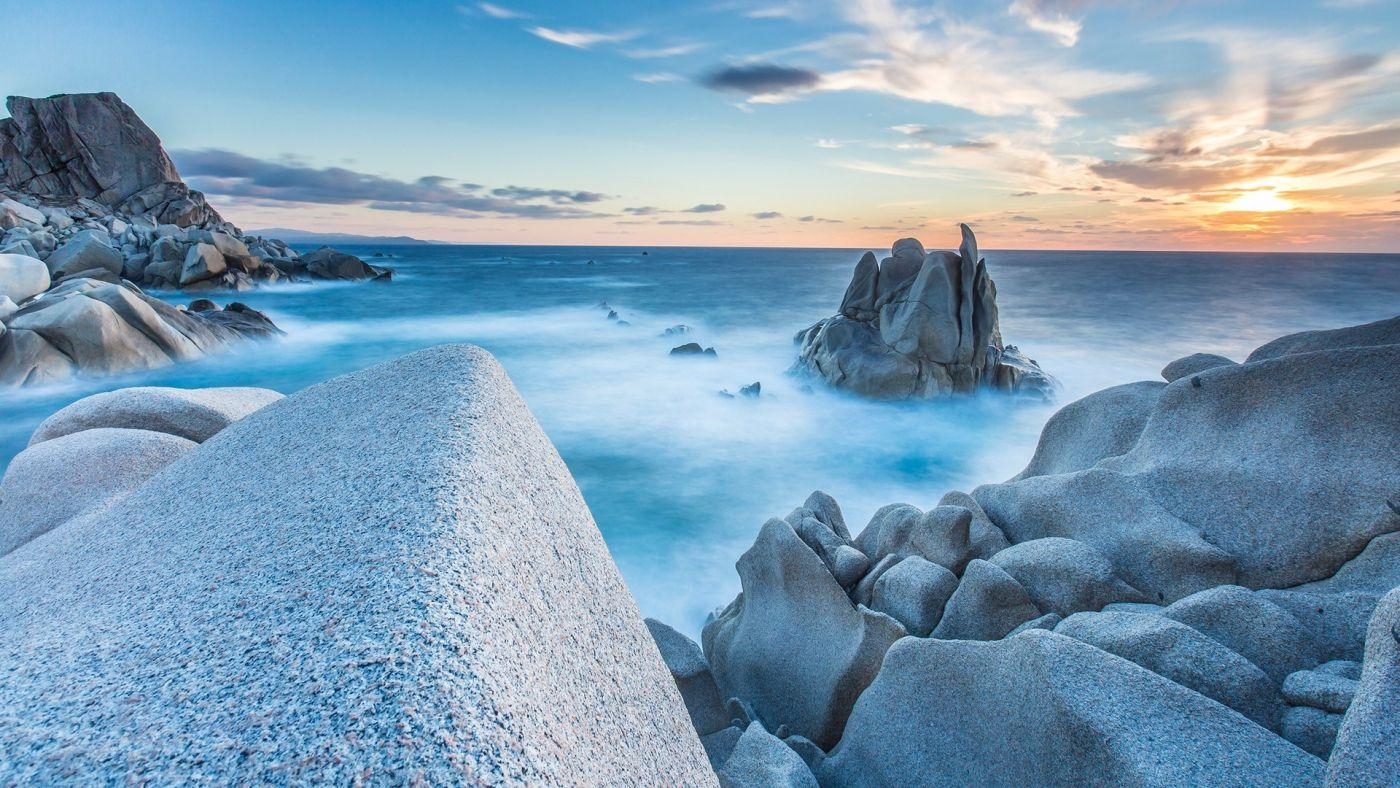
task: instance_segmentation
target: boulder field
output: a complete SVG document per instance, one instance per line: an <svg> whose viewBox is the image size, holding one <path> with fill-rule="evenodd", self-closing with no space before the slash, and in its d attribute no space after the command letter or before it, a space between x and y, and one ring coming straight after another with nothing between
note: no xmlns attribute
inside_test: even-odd
<svg viewBox="0 0 1400 788"><path fill-rule="evenodd" d="M1036 362L1002 340L996 298L997 292L970 228L964 224L959 252L927 251L918 239L907 238L894 242L890 256L878 262L870 251L859 260L837 314L800 331L794 339L801 350L791 372L813 376L838 389L873 398L890 400L929 399L990 389L1045 398L1050 398L1057 383Z"/></svg>
<svg viewBox="0 0 1400 788"><path fill-rule="evenodd" d="M70 279L15 304L0 296L0 388L41 385L61 381L77 375L96 375L157 368L196 359L226 350L243 340L272 337L282 333L265 314L234 301L223 308L206 299L192 304L193 310L174 306L148 295L128 280L116 283L83 277ZM0 280L4 275L5 259L0 259Z"/></svg>
<svg viewBox="0 0 1400 788"><path fill-rule="evenodd" d="M144 483L63 519L0 558L0 784L264 784L716 785L717 780L684 703L565 465L495 360L479 348L441 345L282 397L259 391L130 391L78 403L46 421L9 473L31 464L26 455L63 442L71 465L86 452L115 452L132 432L171 447L161 458L145 451ZM736 776L771 774L765 759L789 751L760 728L737 746ZM793 756L786 772L807 769Z"/></svg>
<svg viewBox="0 0 1400 788"><path fill-rule="evenodd" d="M918 784L1035 785L1394 785L1400 778L1400 679L1400 316L1361 326L1291 335L1262 346L1243 363L1199 353L1170 363L1159 380L1114 387L1067 405L1047 422L1031 464L1011 481L948 494L928 512L901 503L881 508L861 533L852 535L836 502L818 491L786 518L769 520L737 565L743 592L706 623L699 647L663 625L652 625L719 776L735 785L904 786Z"/></svg>

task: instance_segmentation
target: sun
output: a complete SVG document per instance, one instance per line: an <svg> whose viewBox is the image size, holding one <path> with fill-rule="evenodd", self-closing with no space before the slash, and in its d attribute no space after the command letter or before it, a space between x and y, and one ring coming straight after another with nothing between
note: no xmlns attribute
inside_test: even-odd
<svg viewBox="0 0 1400 788"><path fill-rule="evenodd" d="M1252 212L1272 212L1287 211L1294 207L1293 203L1280 197L1273 189L1259 189L1253 191L1243 192L1226 206L1228 210Z"/></svg>

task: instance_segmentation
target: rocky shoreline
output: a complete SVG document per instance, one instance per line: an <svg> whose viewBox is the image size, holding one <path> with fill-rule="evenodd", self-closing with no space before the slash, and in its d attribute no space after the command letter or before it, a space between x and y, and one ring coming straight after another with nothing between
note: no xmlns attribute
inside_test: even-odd
<svg viewBox="0 0 1400 788"><path fill-rule="evenodd" d="M1400 773L1400 397L1400 317L1364 325L1280 337L1240 362L1196 355L1168 364L1162 379L1109 388L1063 407L1047 424L1029 467L1008 482L948 493L930 510L892 503L853 533L834 499L817 491L785 518L769 520L737 564L743 593L708 622L699 645L658 621L642 623L570 475L497 364L482 350L443 345L282 397L262 390L131 389L84 399L46 420L0 482L0 673L0 750L20 754L0 765L0 782L331 780L764 786L957 784L1386 785Z"/></svg>
<svg viewBox="0 0 1400 788"><path fill-rule="evenodd" d="M278 239L247 235L221 217L200 192L187 187L155 133L114 93L59 95L41 99L12 96L6 100L11 117L0 120L0 360L0 386L39 385L81 374L98 374L155 367L196 358L239 339L271 336L279 332L265 316L242 307L179 310L145 294L142 288L215 294L295 281L390 280L394 272L325 246L304 256Z"/></svg>

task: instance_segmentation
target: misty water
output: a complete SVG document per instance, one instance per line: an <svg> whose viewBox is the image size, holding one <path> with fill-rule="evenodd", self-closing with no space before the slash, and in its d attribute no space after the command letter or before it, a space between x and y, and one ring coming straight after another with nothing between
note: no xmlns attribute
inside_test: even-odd
<svg viewBox="0 0 1400 788"><path fill-rule="evenodd" d="M994 396L913 405L869 402L804 386L784 373L795 358L794 332L834 312L861 250L624 248L398 246L345 248L366 257L383 250L398 273L394 282L276 286L235 297L271 315L288 336L186 366L45 389L0 393L0 465L8 462L42 418L83 395L129 385L262 386L288 392L419 348L445 342L477 342L497 355L571 468L642 610L695 634L707 614L739 590L733 564L768 517L782 517L816 488L835 495L854 531L881 505L897 501L929 508L947 491L1006 479L1030 458L1041 425L1057 406ZM1400 256L986 251L985 258L998 285L1002 333L1063 382L1058 405L1108 385L1156 377L1164 363L1191 352L1206 351L1241 359L1255 346L1286 332L1368 321L1400 313ZM670 358L670 347L692 339L717 349L717 360ZM758 400L722 398L717 392L761 381ZM694 327L691 337L660 337L676 323ZM604 300L630 325L607 320Z"/></svg>

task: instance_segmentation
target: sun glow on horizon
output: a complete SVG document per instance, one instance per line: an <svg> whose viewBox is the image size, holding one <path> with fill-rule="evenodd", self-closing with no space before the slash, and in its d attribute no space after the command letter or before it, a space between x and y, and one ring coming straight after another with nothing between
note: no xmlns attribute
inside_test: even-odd
<svg viewBox="0 0 1400 788"><path fill-rule="evenodd" d="M1281 197L1272 189L1259 189L1245 192L1226 205L1226 210L1262 213L1287 211L1295 207L1293 203Z"/></svg>

